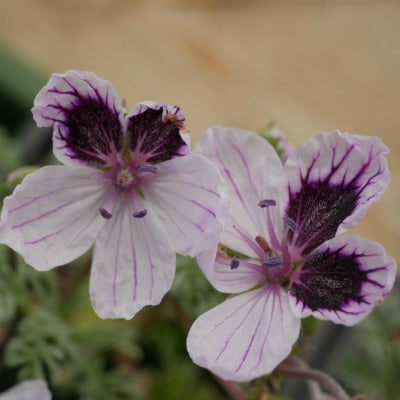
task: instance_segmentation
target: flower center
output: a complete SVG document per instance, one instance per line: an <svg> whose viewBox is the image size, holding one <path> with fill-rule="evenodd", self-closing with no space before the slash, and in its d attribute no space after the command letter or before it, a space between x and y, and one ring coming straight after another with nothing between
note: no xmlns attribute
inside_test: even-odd
<svg viewBox="0 0 400 400"><path fill-rule="evenodd" d="M125 191L129 190L135 183L137 177L136 172L132 171L131 167L126 167L118 170L115 176L115 183L118 188Z"/></svg>

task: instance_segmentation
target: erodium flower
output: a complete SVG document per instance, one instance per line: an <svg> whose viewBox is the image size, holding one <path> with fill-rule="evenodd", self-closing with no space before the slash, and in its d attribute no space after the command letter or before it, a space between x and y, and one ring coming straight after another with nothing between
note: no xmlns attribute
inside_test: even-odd
<svg viewBox="0 0 400 400"><path fill-rule="evenodd" d="M158 304L171 286L175 269L175 252L193 256L215 244L220 227L219 216L222 209L219 188L222 180L216 168L205 157L190 152L184 117L178 107L149 102L139 103L126 114L110 83L89 72L70 71L65 74L54 74L35 99L33 110L34 119L40 127L53 127L53 153L64 165L43 167L27 177L3 203L1 240L23 256L26 262L38 270L45 270L69 262L84 253L95 242L90 282L90 295L94 309L101 318L131 317L144 306Z"/></svg>
<svg viewBox="0 0 400 400"><path fill-rule="evenodd" d="M390 176L385 155L388 149L377 137L360 136L337 132L316 134L290 156L284 167L269 143L255 134L237 129L213 127L206 132L198 143L198 150L215 163L225 178L231 199L229 215L216 252L200 254L198 261L205 274L219 291L237 294L199 317L190 330L187 343L189 354L196 363L229 380L246 381L271 372L289 353L299 334L301 318L309 315L346 325L353 325L365 317L392 289L397 268L394 261L379 244L354 235L335 236L354 226L365 214L371 203L378 199L388 184Z"/></svg>
<svg viewBox="0 0 400 400"><path fill-rule="evenodd" d="M51 395L48 389L46 382L42 380L28 380L17 385L5 392L0 395L0 400L51 400Z"/></svg>

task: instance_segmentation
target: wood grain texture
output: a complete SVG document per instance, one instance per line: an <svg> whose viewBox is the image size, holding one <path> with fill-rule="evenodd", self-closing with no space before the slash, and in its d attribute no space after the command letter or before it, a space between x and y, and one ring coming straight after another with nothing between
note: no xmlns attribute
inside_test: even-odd
<svg viewBox="0 0 400 400"><path fill-rule="evenodd" d="M355 133L379 135L391 149L389 160L393 176L391 185L380 202L372 207L365 220L354 230L366 237L380 241L391 255L399 259L400 219L400 155L399 151L400 103L400 0L277 0L273 1L237 0L57 0L0 0L0 39L29 62L46 73L77 69L91 70L113 83L120 96L126 98L128 106L146 98L181 105L195 139L208 125L217 124L259 130L273 120L295 144L300 144L312 134L320 130L340 129Z"/></svg>

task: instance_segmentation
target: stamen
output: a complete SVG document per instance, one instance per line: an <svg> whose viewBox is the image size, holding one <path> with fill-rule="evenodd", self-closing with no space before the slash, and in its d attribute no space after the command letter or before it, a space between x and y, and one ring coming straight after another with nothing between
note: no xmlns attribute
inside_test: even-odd
<svg viewBox="0 0 400 400"><path fill-rule="evenodd" d="M262 200L257 204L262 208L273 206L276 206L276 201L272 199L263 199L265 200Z"/></svg>
<svg viewBox="0 0 400 400"><path fill-rule="evenodd" d="M235 256L231 261L230 266L231 270L233 270L239 267L239 261Z"/></svg>
<svg viewBox="0 0 400 400"><path fill-rule="evenodd" d="M139 172L149 173L154 174L156 174L157 170L157 167L153 165L143 164L139 166Z"/></svg>
<svg viewBox="0 0 400 400"><path fill-rule="evenodd" d="M287 216L285 216L283 217L284 225L294 232L296 230L297 226L296 222L291 218Z"/></svg>
<svg viewBox="0 0 400 400"><path fill-rule="evenodd" d="M100 208L99 211L103 218L108 219L110 219L112 216L112 214L104 208Z"/></svg>
<svg viewBox="0 0 400 400"><path fill-rule="evenodd" d="M277 256L274 256L267 258L263 263L264 266L275 268L276 267L278 267L283 264L282 263L283 261L281 257Z"/></svg>
<svg viewBox="0 0 400 400"><path fill-rule="evenodd" d="M142 218L147 215L147 210L145 209L142 210L137 212L132 213L133 217L138 218Z"/></svg>
<svg viewBox="0 0 400 400"><path fill-rule="evenodd" d="M236 231L245 242L255 253L261 259L265 257L265 255L261 248L255 244L253 240L244 232L236 226L234 224L233 226L234 230Z"/></svg>

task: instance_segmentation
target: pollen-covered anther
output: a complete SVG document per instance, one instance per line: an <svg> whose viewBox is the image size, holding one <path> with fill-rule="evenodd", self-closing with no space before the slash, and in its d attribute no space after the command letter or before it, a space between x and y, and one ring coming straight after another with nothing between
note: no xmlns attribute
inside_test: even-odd
<svg viewBox="0 0 400 400"><path fill-rule="evenodd" d="M238 259L235 256L231 261L230 266L231 270L237 269L239 267L239 263L240 263Z"/></svg>
<svg viewBox="0 0 400 400"><path fill-rule="evenodd" d="M144 209L137 212L132 213L133 217L138 218L142 218L147 215L147 211L148 210Z"/></svg>
<svg viewBox="0 0 400 400"><path fill-rule="evenodd" d="M283 260L282 259L280 256L272 256L263 261L263 265L265 266L274 268L279 266L282 265Z"/></svg>
<svg viewBox="0 0 400 400"><path fill-rule="evenodd" d="M272 199L263 199L265 200L261 200L258 204L261 208L265 208L267 207L274 206L276 205L276 201Z"/></svg>
<svg viewBox="0 0 400 400"><path fill-rule="evenodd" d="M100 208L99 211L102 217L106 219L110 219L112 216L112 214L104 208Z"/></svg>
<svg viewBox="0 0 400 400"><path fill-rule="evenodd" d="M284 225L288 228L294 232L296 230L297 226L296 222L291 218L287 216L284 216L283 219Z"/></svg>

